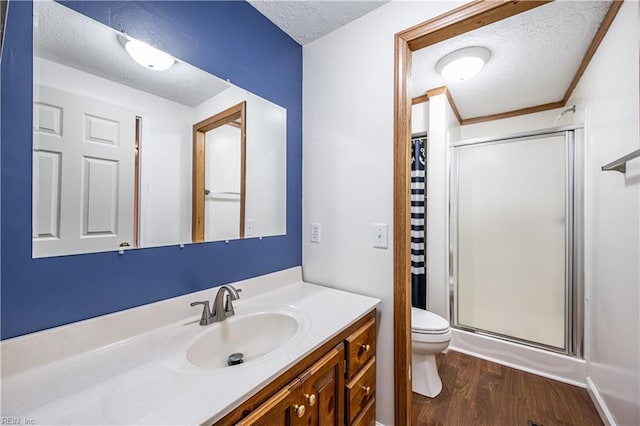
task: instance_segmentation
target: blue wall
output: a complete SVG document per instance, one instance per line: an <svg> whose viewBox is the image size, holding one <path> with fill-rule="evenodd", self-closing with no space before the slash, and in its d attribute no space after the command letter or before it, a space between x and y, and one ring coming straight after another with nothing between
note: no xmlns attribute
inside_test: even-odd
<svg viewBox="0 0 640 426"><path fill-rule="evenodd" d="M176 246L129 251L121 256L114 252L40 259L31 259L32 88L32 2L10 1L1 68L1 262L1 335L4 339L160 300L291 267L301 265L302 69L302 48L247 3L234 1L152 2L69 2L65 4L105 24L129 34L286 108L288 113L287 138L287 236L189 245L182 249Z"/></svg>

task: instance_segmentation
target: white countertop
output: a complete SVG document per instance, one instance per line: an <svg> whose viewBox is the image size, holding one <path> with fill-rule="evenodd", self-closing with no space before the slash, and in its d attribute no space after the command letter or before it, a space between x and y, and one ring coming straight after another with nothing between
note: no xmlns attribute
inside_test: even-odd
<svg viewBox="0 0 640 426"><path fill-rule="evenodd" d="M66 358L3 378L2 383L2 417L19 417L23 424L31 420L37 424L198 424L215 422L297 362L380 304L380 300L306 283L300 282L234 302L237 317L263 311L279 311L297 318L300 325L295 336L282 347L259 359L237 366L212 370L193 366L186 358L186 348L209 327L198 326L199 314L161 327L113 344ZM46 351L47 347L39 347L39 351Z"/></svg>

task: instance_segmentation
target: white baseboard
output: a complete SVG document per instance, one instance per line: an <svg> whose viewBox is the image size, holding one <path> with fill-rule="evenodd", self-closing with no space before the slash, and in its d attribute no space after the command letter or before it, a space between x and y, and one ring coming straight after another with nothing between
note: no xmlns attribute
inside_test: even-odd
<svg viewBox="0 0 640 426"><path fill-rule="evenodd" d="M586 381L587 386L587 390L601 418L605 425L610 426L616 426L615 421L604 400L600 394L591 378L592 377L587 376Z"/></svg>
<svg viewBox="0 0 640 426"><path fill-rule="evenodd" d="M376 426L385 426L385 425L377 421L375 422Z"/></svg>

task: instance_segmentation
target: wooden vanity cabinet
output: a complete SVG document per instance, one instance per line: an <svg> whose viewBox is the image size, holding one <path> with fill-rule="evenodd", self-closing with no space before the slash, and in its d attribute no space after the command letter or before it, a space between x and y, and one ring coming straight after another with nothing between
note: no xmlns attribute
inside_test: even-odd
<svg viewBox="0 0 640 426"><path fill-rule="evenodd" d="M336 426L349 425L370 426L375 424L375 309L307 357L306 357L219 421L215 425L264 426L278 425L307 426Z"/></svg>
<svg viewBox="0 0 640 426"><path fill-rule="evenodd" d="M301 383L298 379L281 390L265 402L243 419L236 424L239 426L261 426L284 425L296 425L301 424L298 420L299 418L298 413L304 414L304 411L299 404Z"/></svg>
<svg viewBox="0 0 640 426"><path fill-rule="evenodd" d="M352 333L345 339L346 347L346 361L345 424L352 425L370 426L375 424L375 400L376 378L376 363L375 352L376 346L375 331L375 318L372 318Z"/></svg>

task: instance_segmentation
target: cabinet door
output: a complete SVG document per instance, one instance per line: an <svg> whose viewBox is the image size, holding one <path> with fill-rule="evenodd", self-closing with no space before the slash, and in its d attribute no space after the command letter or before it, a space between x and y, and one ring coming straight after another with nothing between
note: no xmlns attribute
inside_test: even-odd
<svg viewBox="0 0 640 426"><path fill-rule="evenodd" d="M300 394L301 384L300 380L296 379L278 392L253 411L246 417L238 422L236 426L257 426L261 425L268 426L296 426L301 425L301 420L305 413L305 408L301 402L301 398Z"/></svg>
<svg viewBox="0 0 640 426"><path fill-rule="evenodd" d="M302 417L302 424L308 426L342 426L344 422L344 408L343 404L344 398L344 345L341 343L301 375L302 385L302 400L306 407L307 414Z"/></svg>

